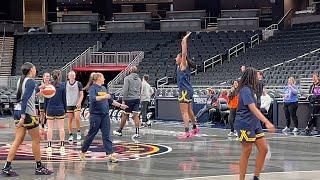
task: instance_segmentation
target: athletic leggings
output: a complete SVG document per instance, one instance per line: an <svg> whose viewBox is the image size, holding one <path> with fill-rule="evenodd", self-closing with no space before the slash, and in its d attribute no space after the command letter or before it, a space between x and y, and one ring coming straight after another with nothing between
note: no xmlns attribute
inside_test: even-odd
<svg viewBox="0 0 320 180"><path fill-rule="evenodd" d="M314 113L315 114L320 114L320 107L319 105L315 106L313 101L312 103L311 101L309 108L310 108L310 112L311 114L310 119L308 123L308 128L311 129L309 128L313 127L317 128L317 116L315 115L314 117Z"/></svg>
<svg viewBox="0 0 320 180"><path fill-rule="evenodd" d="M298 107L298 102L292 102L288 103L284 103L284 109L286 120L286 125L289 129L290 128L291 120L293 121L295 129L296 128L298 128L298 119L296 114Z"/></svg>
<svg viewBox="0 0 320 180"><path fill-rule="evenodd" d="M237 109L233 108L231 108L230 111L228 118L228 120L231 130L231 132L234 132L234 122L236 114Z"/></svg>

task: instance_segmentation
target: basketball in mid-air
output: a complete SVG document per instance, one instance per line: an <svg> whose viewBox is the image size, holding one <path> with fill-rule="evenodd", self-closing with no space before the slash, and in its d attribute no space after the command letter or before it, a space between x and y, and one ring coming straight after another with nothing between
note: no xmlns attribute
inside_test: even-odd
<svg viewBox="0 0 320 180"><path fill-rule="evenodd" d="M42 91L43 96L46 98L51 98L55 95L56 91L55 87L52 85L46 85Z"/></svg>

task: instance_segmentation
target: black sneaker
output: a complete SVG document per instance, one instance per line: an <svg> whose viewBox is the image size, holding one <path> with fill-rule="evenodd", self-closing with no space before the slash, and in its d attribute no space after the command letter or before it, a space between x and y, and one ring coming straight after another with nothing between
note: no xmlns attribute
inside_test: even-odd
<svg viewBox="0 0 320 180"><path fill-rule="evenodd" d="M19 176L12 168L11 166L7 168L3 168L2 171L2 175L6 177L10 177Z"/></svg>
<svg viewBox="0 0 320 180"><path fill-rule="evenodd" d="M51 170L50 170L43 166L42 166L38 168L35 168L35 175L50 175L54 172Z"/></svg>

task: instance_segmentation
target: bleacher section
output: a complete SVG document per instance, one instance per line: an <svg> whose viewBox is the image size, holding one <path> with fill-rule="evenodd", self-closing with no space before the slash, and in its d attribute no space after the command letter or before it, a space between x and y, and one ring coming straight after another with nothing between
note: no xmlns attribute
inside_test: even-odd
<svg viewBox="0 0 320 180"><path fill-rule="evenodd" d="M310 75L314 73L320 73L320 53L319 51L308 55L304 57L299 57L293 61L287 62L275 67L272 67L264 72L265 77L267 80L267 84L275 85L285 84L287 81L288 77L292 76L293 77L298 80L302 78L308 78L312 77Z"/></svg>
<svg viewBox="0 0 320 180"><path fill-rule="evenodd" d="M93 45L98 41L105 41L105 38L107 38L107 34L96 33L98 34L38 34L30 35L16 36L15 46L14 61L12 72L13 75L20 75L20 69L19 69L24 62L31 62L35 64L38 69L40 75L45 70L49 70L60 68L72 60L80 54L89 47Z"/></svg>
<svg viewBox="0 0 320 180"><path fill-rule="evenodd" d="M313 25L305 25L295 26L288 30L280 31L276 32L276 35L265 41L260 44L252 49L247 49L245 53L241 54L237 58L233 58L229 61L225 60L222 65L217 65L213 68L204 73L200 73L195 76L192 80L194 84L202 85L207 84L215 85L224 82L232 83L232 81L240 76L240 66L242 65L254 67L258 69L264 69L297 57L304 54L316 49L320 47L320 25ZM276 82L270 81L268 82L272 83L276 83L271 85L283 84L280 80Z"/></svg>
<svg viewBox="0 0 320 180"><path fill-rule="evenodd" d="M182 33L174 32L144 32L142 33L120 33L110 34L102 33L80 34L37 34L20 36L16 36L15 52L13 70L13 75L20 74L20 66L27 61L34 63L38 68L39 74L46 70L60 68L80 54L86 49L100 41L103 45L101 51L109 52L140 51L145 51L145 58L139 66L141 74L145 73L150 74L152 85L156 80L165 76L175 77L175 57L180 51ZM252 31L246 31L226 32L202 32L198 34L192 34L189 43L189 58L193 58L196 63L201 66L203 61L220 53L224 54L228 49L240 42L248 42L253 35L258 32Z"/></svg>

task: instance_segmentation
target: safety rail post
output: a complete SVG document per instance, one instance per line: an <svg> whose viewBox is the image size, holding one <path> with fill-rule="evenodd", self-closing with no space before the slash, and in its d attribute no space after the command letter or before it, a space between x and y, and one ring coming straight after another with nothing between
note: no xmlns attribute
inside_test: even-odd
<svg viewBox="0 0 320 180"><path fill-rule="evenodd" d="M220 62L222 66L222 60L223 62L222 55L223 54L219 54L215 56L204 61L203 64L204 65L203 69L204 67L203 71L206 72L206 68L211 66L213 68L216 63ZM210 62L208 65L207 62ZM218 60L214 60L216 59L218 58Z"/></svg>
<svg viewBox="0 0 320 180"><path fill-rule="evenodd" d="M235 54L237 58L238 55L238 53L241 49L242 50L245 52L245 46L244 42L242 42L233 47L228 50L228 61L230 61L232 55Z"/></svg>

